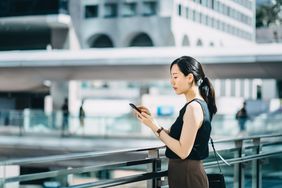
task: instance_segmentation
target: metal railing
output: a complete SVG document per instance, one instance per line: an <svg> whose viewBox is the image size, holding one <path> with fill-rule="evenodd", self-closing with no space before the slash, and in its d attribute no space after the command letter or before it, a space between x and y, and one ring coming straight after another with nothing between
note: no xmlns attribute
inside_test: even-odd
<svg viewBox="0 0 282 188"><path fill-rule="evenodd" d="M158 188L167 185L167 159L163 156L164 145L154 147L108 151L79 153L32 158L1 161L0 166L4 167L3 174L5 175L5 168L16 165L20 167L31 166L47 166L52 165L65 167L65 168L36 173L18 175L9 177L5 176L1 178L0 183L1 188L7 187L11 183L20 183L48 178L53 178L59 181L74 174L79 174L95 172L102 170L109 170L109 171L134 169L139 171L137 174L113 178L93 180L86 183L69 184L68 182L63 183L58 187L84 188L91 187L111 187L120 185L129 184L134 182L147 181L146 187ZM250 163L251 173L251 188L262 188L262 170L263 160L273 157L277 157L281 159L282 149L282 134L276 135L266 135L238 138L232 139L218 140L214 141L217 151L224 156L226 161L232 166L224 166L223 161L219 161L223 169L223 173L227 176L233 177L233 185L229 185L235 188L241 188L245 187L245 170ZM208 173L217 171L217 164L211 152L210 157L204 161L204 165ZM135 160L123 160L107 163L114 160L116 156L124 156L131 153L139 154L143 157ZM112 157L103 163L101 160L107 157ZM77 164L79 162L77 166L71 164Z"/></svg>

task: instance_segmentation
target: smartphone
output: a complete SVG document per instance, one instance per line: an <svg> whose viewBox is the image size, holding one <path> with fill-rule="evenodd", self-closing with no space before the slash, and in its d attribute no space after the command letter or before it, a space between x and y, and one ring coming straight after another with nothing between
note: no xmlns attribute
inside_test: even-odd
<svg viewBox="0 0 282 188"><path fill-rule="evenodd" d="M141 110L137 108L134 104L130 103L128 104L134 109L140 113L141 113Z"/></svg>

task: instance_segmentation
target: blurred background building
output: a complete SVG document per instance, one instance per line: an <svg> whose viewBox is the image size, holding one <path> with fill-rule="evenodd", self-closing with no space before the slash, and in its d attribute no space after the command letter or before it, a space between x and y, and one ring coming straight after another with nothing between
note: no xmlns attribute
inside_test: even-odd
<svg viewBox="0 0 282 188"><path fill-rule="evenodd" d="M256 46L256 42L265 42L259 31L267 29L266 36L269 36L269 28L256 29L256 27L280 23L278 19L274 18L270 21L264 21L268 16L260 16L262 7L281 7L280 1L271 1L239 0L226 1L216 0L189 0L185 1L177 0L132 0L128 1L120 0L103 1L99 0L54 0L50 1L32 0L2 0L0 4L0 50L5 51L26 50L24 51L41 50L46 51L73 50L73 51L89 49L97 50L101 48L106 49L133 47L137 48L144 47L187 47L187 49L214 49L227 48L238 49L242 46L252 48ZM143 95L160 95L165 94L169 96L173 94L167 80L153 79L150 82L131 80L124 75L124 81L112 80L74 80L70 82L66 79L62 80L50 79L38 82L39 79L34 79L34 83L26 81L10 84L6 81L1 89L0 98L1 104L0 109L10 109L22 110L27 108L51 111L59 110L63 104L64 98L71 98L69 102L71 114L77 116L80 103L85 99L86 111L92 111L93 101L97 104L94 109L99 109L92 114L100 114L102 105L107 101L112 104L114 99L124 99L124 105L132 100L140 103ZM282 85L280 80L270 79L263 79L259 77L255 79L245 78L212 79L214 84L219 104L225 103L226 99L243 101L244 100L267 100L281 98ZM277 27L276 38L268 40L278 42L280 37L279 27ZM256 3L258 3L258 10L256 14ZM234 112L240 106L233 108ZM276 17L281 14L278 10ZM98 104L97 100L104 102ZM128 113L129 107L124 112ZM227 111L222 109L222 113Z"/></svg>
<svg viewBox="0 0 282 188"><path fill-rule="evenodd" d="M130 147L144 147L157 142L152 132L138 122L133 115L128 103L143 104L149 107L161 125L170 127L186 99L175 95L170 85L168 67L172 59L171 54L192 55L200 59L212 79L216 92L218 112L213 121L213 136L220 138L241 135L235 115L245 100L250 117L246 125L246 134L253 135L281 133L282 112L281 103L282 94L281 59L282 45L281 8L282 0L135 0L0 0L0 134L5 136L10 134L17 135L0 139L0 160L87 151L104 151L108 149ZM47 171L58 168L59 164L54 162L54 166L12 166L0 167L0 177L35 172ZM274 159L267 176L270 180L269 186L273 181L281 182L281 157ZM233 186L232 177L238 170L229 168L229 187ZM79 166L84 162L80 160L63 164L66 168L74 164ZM67 179L59 177L55 181L66 184ZM62 139L66 131L71 138ZM76 176L79 182L84 174ZM128 160L133 160L128 156L124 156ZM87 174L91 178L97 175ZM43 184L44 180L37 184Z"/></svg>

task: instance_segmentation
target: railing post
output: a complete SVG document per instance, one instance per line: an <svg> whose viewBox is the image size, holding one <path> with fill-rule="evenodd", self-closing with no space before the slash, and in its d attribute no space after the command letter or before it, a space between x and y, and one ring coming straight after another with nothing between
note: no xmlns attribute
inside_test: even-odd
<svg viewBox="0 0 282 188"><path fill-rule="evenodd" d="M238 163L240 164L234 164L234 188L244 188L244 168L243 163ZM234 157L234 158L238 158L239 156L239 158L243 156L243 140L236 140L235 143L236 148L238 148L238 152L235 152Z"/></svg>
<svg viewBox="0 0 282 188"><path fill-rule="evenodd" d="M148 165L148 171L153 172L157 172L161 170L161 160L159 158L159 150L157 149L153 149L155 150L149 150L148 153L148 158L152 158L155 160L152 162L153 163ZM147 181L147 188L160 188L161 186L160 187L161 182L161 178L152 178L152 179Z"/></svg>
<svg viewBox="0 0 282 188"><path fill-rule="evenodd" d="M5 186L6 171L5 166L6 168L5 163L1 162L0 165L0 171L1 169L0 176L0 188L4 188Z"/></svg>
<svg viewBox="0 0 282 188"><path fill-rule="evenodd" d="M261 160L257 159L259 160L253 160L252 163L252 188L261 188L262 186L262 179L261 164ZM261 138L254 138L253 140L254 150L253 148L254 154L259 154L261 150L260 139Z"/></svg>
<svg viewBox="0 0 282 188"><path fill-rule="evenodd" d="M0 188L4 188L4 178L0 178Z"/></svg>

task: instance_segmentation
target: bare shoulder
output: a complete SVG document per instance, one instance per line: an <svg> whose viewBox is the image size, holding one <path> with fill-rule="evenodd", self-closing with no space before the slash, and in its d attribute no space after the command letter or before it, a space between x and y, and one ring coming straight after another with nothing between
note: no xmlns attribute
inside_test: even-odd
<svg viewBox="0 0 282 188"><path fill-rule="evenodd" d="M202 108L200 104L196 101L192 101L188 106L187 104L186 111L189 111L193 113L197 113L202 112Z"/></svg>
<svg viewBox="0 0 282 188"><path fill-rule="evenodd" d="M203 120L203 111L201 105L196 101L192 101L188 106L187 104L186 111L183 118L185 119L183 120L192 120L198 125L200 125Z"/></svg>

